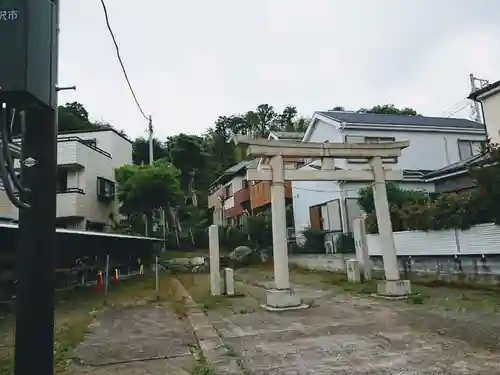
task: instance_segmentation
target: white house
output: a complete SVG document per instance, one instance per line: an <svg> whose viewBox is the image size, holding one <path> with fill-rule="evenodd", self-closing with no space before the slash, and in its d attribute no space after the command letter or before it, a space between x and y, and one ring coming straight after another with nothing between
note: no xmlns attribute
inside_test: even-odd
<svg viewBox="0 0 500 375"><path fill-rule="evenodd" d="M487 130L488 135L494 143L500 144L500 80L499 80L470 94L471 95L467 98L480 102L482 109L482 114Z"/></svg>
<svg viewBox="0 0 500 375"><path fill-rule="evenodd" d="M403 150L401 158L384 160L385 167L404 171L404 180L397 184L406 189L434 192L434 183L425 181L424 175L429 172L468 158L472 155L480 152L481 143L485 137L485 129L483 124L463 119L391 115L333 111L314 113L302 142L342 142L353 143L410 140L410 147ZM306 227L316 227L333 232L352 232L352 220L363 215L356 201L359 189L368 185L362 183L310 181L292 182L295 232L299 238ZM354 160L335 160L335 167L343 169L368 169L367 160L360 159ZM319 162L308 160L301 168L319 168Z"/></svg>
<svg viewBox="0 0 500 375"><path fill-rule="evenodd" d="M112 223L112 218L117 218L118 212L118 203L115 196L115 169L127 164L132 164L132 142L114 129L100 129L76 132L62 132L58 136L57 201L57 227L98 231L108 231ZM0 219L18 221L18 210L10 203L4 191L0 191Z"/></svg>

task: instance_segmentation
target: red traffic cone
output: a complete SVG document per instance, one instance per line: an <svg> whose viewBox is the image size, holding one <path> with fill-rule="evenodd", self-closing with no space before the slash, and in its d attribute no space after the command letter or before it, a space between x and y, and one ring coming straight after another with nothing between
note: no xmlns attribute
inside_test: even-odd
<svg viewBox="0 0 500 375"><path fill-rule="evenodd" d="M103 276L101 271L98 272L97 283L97 287L98 291L103 291Z"/></svg>
<svg viewBox="0 0 500 375"><path fill-rule="evenodd" d="M115 285L118 284L119 275L118 270L119 269L115 269L114 278L113 282L114 282Z"/></svg>

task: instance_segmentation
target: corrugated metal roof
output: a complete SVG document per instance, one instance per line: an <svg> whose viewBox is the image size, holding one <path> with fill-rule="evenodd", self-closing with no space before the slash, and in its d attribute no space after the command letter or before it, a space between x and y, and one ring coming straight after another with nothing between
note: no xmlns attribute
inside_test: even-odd
<svg viewBox="0 0 500 375"><path fill-rule="evenodd" d="M245 160L238 163L225 170L223 174L219 176L216 180L212 182L212 186L218 183L222 183L222 181L226 180L232 176L246 169L253 169L257 168L259 160L260 159L254 159L252 160Z"/></svg>
<svg viewBox="0 0 500 375"><path fill-rule="evenodd" d="M394 126L417 126L443 128L457 128L470 129L485 130L485 125L477 122L471 121L466 119L437 117L411 116L384 114L363 113L339 111L328 111L324 112L316 112L319 114L339 122L344 122L348 124L368 124Z"/></svg>
<svg viewBox="0 0 500 375"><path fill-rule="evenodd" d="M281 140L302 140L303 136L304 138L305 133L301 132L288 132L277 131L271 133L275 135Z"/></svg>
<svg viewBox="0 0 500 375"><path fill-rule="evenodd" d="M250 169L257 168L258 160L259 159L255 159L251 160L248 160L242 161L235 165L225 170L224 173L226 175L231 175L237 173L243 169L246 168L246 169Z"/></svg>

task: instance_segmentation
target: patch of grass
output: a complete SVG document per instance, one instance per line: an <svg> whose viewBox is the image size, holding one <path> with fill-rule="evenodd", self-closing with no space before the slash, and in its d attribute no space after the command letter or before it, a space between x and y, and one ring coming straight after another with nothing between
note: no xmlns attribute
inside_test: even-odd
<svg viewBox="0 0 500 375"><path fill-rule="evenodd" d="M74 349L85 337L98 312L114 306L124 306L142 303L151 303L157 300L154 277L147 275L120 281L118 285L109 285L107 298L102 292L98 292L95 287L84 287L56 293L55 300L55 336L54 347L55 375L61 375L65 373L74 358ZM9 375L13 373L14 342L13 341L14 320L11 316L6 318L10 323L0 325L0 375ZM160 280L159 301L168 301L172 299L169 275L162 275Z"/></svg>
<svg viewBox="0 0 500 375"><path fill-rule="evenodd" d="M423 295L419 294L413 294L409 296L407 301L414 304L419 305L424 303L425 302L425 298Z"/></svg>
<svg viewBox="0 0 500 375"><path fill-rule="evenodd" d="M191 375L216 375L216 374L212 367L205 362L201 363L198 363L195 367L191 372Z"/></svg>

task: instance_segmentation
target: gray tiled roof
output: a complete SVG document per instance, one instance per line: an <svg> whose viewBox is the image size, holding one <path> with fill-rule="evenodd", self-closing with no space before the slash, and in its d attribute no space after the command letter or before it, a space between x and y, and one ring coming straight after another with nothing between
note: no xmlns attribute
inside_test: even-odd
<svg viewBox="0 0 500 375"><path fill-rule="evenodd" d="M350 124L369 124L403 126L416 126L435 127L473 129L484 130L485 128L484 124L465 119L436 117L415 116L393 115L338 111L328 111L324 112L316 112L339 122L344 122Z"/></svg>
<svg viewBox="0 0 500 375"><path fill-rule="evenodd" d="M425 179L433 178L449 174L450 173L457 172L463 170L465 171L468 167L477 163L486 158L486 155L475 155L467 159L448 165L440 169L431 172L425 175Z"/></svg>

